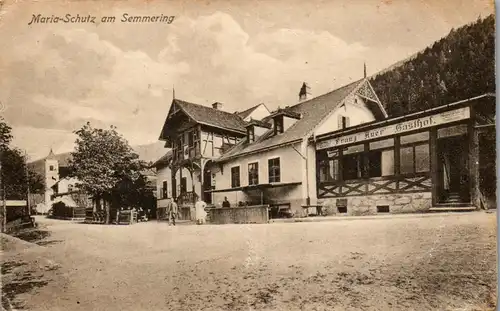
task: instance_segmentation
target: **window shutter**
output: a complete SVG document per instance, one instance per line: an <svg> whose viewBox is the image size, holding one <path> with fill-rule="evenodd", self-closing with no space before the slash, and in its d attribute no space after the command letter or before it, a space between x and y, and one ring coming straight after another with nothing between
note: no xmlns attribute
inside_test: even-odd
<svg viewBox="0 0 500 311"><path fill-rule="evenodd" d="M349 127L350 125L350 117L346 117L346 127Z"/></svg>
<svg viewBox="0 0 500 311"><path fill-rule="evenodd" d="M342 123L343 119L342 120L343 116L341 115L340 115L338 117L338 129L342 129L343 121Z"/></svg>

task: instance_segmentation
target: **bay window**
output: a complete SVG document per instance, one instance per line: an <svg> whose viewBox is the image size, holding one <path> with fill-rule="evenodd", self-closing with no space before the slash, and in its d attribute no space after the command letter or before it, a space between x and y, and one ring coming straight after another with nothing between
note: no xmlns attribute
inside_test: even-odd
<svg viewBox="0 0 500 311"><path fill-rule="evenodd" d="M365 142L350 146L327 150L318 151L317 172L319 183L393 176L397 173L401 175L412 175L430 172L429 130L415 134L405 135ZM395 149L398 144L399 148Z"/></svg>

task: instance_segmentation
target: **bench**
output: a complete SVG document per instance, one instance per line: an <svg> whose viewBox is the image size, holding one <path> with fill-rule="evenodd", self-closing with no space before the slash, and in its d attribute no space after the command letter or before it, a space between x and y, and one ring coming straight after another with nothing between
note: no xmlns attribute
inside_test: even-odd
<svg viewBox="0 0 500 311"><path fill-rule="evenodd" d="M306 217L310 216L309 215L308 210L309 212L309 208L316 208L317 217L318 216L323 216L323 209L322 211L323 205L302 205L303 210L307 211L306 212Z"/></svg>
<svg viewBox="0 0 500 311"><path fill-rule="evenodd" d="M291 213L290 213L286 215L281 215L284 211L291 210L291 204L288 202L283 202L285 203L280 203L270 204L269 207L270 207L269 210L270 217L268 218L280 218L280 216L289 217L291 217Z"/></svg>

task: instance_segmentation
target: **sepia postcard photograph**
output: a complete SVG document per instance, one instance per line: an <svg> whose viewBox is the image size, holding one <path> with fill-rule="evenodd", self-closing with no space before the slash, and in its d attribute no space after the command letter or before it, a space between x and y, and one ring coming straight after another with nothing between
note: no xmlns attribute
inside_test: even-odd
<svg viewBox="0 0 500 311"><path fill-rule="evenodd" d="M495 41L495 2L491 0L129 0L0 0L0 217L1 311L62 311L71 310L142 311L277 311L424 310L472 311L497 310L497 205Z"/></svg>

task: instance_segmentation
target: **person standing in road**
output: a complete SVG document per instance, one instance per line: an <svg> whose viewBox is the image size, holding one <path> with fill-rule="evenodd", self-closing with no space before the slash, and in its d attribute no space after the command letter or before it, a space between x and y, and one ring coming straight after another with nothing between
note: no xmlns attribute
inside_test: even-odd
<svg viewBox="0 0 500 311"><path fill-rule="evenodd" d="M195 205L195 207L196 221L198 225L204 224L206 222L206 218L207 214L205 210L205 209L207 205L204 201L200 200L198 200Z"/></svg>
<svg viewBox="0 0 500 311"><path fill-rule="evenodd" d="M171 200L169 204L168 203L167 211L169 226L171 221L174 226L176 225L176 220L178 213L178 206L174 200Z"/></svg>

